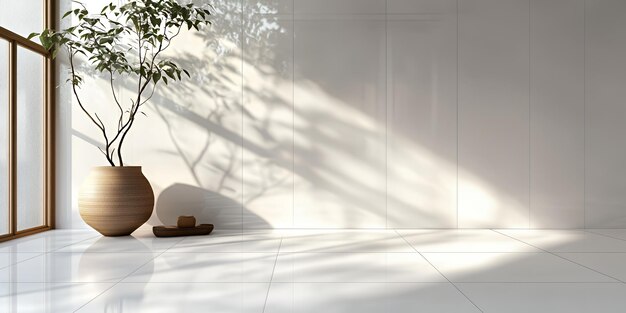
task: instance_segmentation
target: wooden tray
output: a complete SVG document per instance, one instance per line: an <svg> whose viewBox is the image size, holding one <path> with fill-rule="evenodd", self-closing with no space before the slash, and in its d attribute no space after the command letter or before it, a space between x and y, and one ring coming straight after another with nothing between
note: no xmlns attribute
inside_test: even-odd
<svg viewBox="0 0 626 313"><path fill-rule="evenodd" d="M214 228L214 224L201 224L197 226L190 228L180 228L176 226L153 226L153 232L156 237L167 237L190 236L207 235L211 233Z"/></svg>

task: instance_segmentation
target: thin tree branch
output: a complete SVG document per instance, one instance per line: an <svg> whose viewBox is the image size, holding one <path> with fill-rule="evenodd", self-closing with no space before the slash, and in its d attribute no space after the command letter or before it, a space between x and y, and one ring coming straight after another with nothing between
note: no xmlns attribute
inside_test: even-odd
<svg viewBox="0 0 626 313"><path fill-rule="evenodd" d="M123 166L122 153L121 155L122 146L127 134L131 128L134 123L135 117L137 112L139 108L143 103L141 101L141 97L143 92L146 88L150 81L149 77L143 85L141 85L143 76L141 72L145 59L141 60L141 40L140 33L138 33L139 42L139 46L138 50L140 58L139 70L138 91L137 100L131 109L128 126L121 137L118 146L118 159L121 166ZM145 74L151 73L154 68L155 61L160 53L169 46L171 42L171 38L176 37L180 32L180 27L176 34L168 39L168 45L164 47L162 42L159 43L159 47L152 57L150 63L150 71ZM164 34L167 30L166 28ZM156 82L155 85L156 88Z"/></svg>
<svg viewBox="0 0 626 313"><path fill-rule="evenodd" d="M75 97L81 109L97 127L101 130L104 137L108 144L106 132L103 126L99 125L92 115L88 112L82 103L76 89L77 82L75 80L77 76L76 74L74 62L74 57L77 53L70 48L69 49L69 57L70 67L72 78L72 90ZM107 154L107 160L111 166L115 166L115 163L110 159Z"/></svg>
<svg viewBox="0 0 626 313"><path fill-rule="evenodd" d="M142 76L143 65L146 59L142 57L142 49L141 30L138 29L137 32L139 64L138 68L139 72L137 97L137 101L132 105L128 122L128 126L123 132L120 138L117 151L118 159L120 166L123 166L122 147L127 134L131 128L134 122L135 115L139 106L141 99L141 94L145 86L141 88L143 75Z"/></svg>
<svg viewBox="0 0 626 313"><path fill-rule="evenodd" d="M113 74L111 70L112 69L109 69L110 77L110 86L113 96L114 100L116 103L120 111L120 116L118 122L118 133L120 130L122 125L123 117L124 114L123 109L117 97L114 86Z"/></svg>
<svg viewBox="0 0 626 313"><path fill-rule="evenodd" d="M97 113L94 113L95 116L99 123L100 123L103 134L105 141L105 148L107 159L110 159L110 155L109 152L110 148L110 144L108 138L105 126L101 119L100 118Z"/></svg>
<svg viewBox="0 0 626 313"><path fill-rule="evenodd" d="M153 96L155 92L157 84L158 83L154 82L151 91L148 97L143 101L138 105L141 106L148 102Z"/></svg>

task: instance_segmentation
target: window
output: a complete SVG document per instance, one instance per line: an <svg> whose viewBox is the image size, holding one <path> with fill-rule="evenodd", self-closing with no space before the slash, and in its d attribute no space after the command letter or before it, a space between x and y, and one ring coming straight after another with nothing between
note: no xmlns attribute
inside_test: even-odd
<svg viewBox="0 0 626 313"><path fill-rule="evenodd" d="M36 39L31 40L25 39L31 32L39 32L45 27L53 28L53 0L0 0L0 80L0 242L50 229L54 226L53 179L54 161L53 157L54 125L54 65L49 55Z"/></svg>

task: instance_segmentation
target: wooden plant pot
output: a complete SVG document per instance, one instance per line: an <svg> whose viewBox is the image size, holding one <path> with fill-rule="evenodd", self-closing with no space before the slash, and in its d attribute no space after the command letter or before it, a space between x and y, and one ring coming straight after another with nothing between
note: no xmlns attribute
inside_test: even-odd
<svg viewBox="0 0 626 313"><path fill-rule="evenodd" d="M148 220L152 213L154 205L154 193L148 181L142 172L140 166L108 167L94 167L81 187L78 203L81 217L87 224L105 236L124 236L129 235Z"/></svg>

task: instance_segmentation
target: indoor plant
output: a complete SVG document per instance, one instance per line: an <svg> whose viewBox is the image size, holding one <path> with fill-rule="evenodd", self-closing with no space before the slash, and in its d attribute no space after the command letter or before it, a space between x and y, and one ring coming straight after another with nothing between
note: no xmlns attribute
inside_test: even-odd
<svg viewBox="0 0 626 313"><path fill-rule="evenodd" d="M80 109L102 135L103 144L97 148L102 152L109 166L93 168L82 187L79 198L80 213L85 222L104 235L111 236L128 235L148 220L154 207L154 195L149 183L138 166L126 166L123 157L123 144L142 108L150 99L159 84L182 79L183 74L189 76L188 72L173 61L162 56L162 52L167 49L183 28L199 30L210 23L210 10L191 4L180 4L174 0L132 0L122 5L108 4L97 14L91 14L82 3L77 2L77 8L66 12L62 18L72 17L76 19L71 27L59 31L47 29L40 33L32 33L29 38L38 36L43 46L55 57L61 48L66 49L69 57L69 82ZM82 60L99 72L105 75L111 86L110 91L113 97L111 108L118 117L112 125L107 125L96 112L90 111L77 92L84 80L77 70L77 62ZM119 98L114 87L114 81L121 77L132 80L135 86L130 88L135 94L127 104Z"/></svg>

